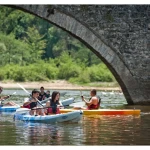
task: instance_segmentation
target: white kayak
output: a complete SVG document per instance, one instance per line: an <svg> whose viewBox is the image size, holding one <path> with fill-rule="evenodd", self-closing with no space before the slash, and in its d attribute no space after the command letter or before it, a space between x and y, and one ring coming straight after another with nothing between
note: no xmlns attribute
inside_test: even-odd
<svg viewBox="0 0 150 150"><path fill-rule="evenodd" d="M69 99L61 100L62 105L64 106L68 106L73 103L74 103L74 98L67 98Z"/></svg>
<svg viewBox="0 0 150 150"><path fill-rule="evenodd" d="M76 122L80 121L83 113L80 109L79 111L75 111L62 114L47 115L43 116L33 116L29 115L29 112L20 113L20 110L18 114L17 110L16 113L14 115L14 119L17 120L25 121L36 122L47 123L62 122Z"/></svg>
<svg viewBox="0 0 150 150"><path fill-rule="evenodd" d="M64 96L67 92L60 92L60 96Z"/></svg>
<svg viewBox="0 0 150 150"><path fill-rule="evenodd" d="M0 106L0 111L7 112L14 112L19 108L21 107L18 105L14 105L16 106Z"/></svg>

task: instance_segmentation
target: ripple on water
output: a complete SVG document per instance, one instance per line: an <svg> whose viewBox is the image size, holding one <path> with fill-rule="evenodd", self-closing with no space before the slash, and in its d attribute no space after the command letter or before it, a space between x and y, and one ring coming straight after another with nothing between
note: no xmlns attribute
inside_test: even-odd
<svg viewBox="0 0 150 150"><path fill-rule="evenodd" d="M150 145L150 112L147 108L147 112L142 112L140 116L116 116L118 115L112 116L84 116L81 121L82 122L76 123L56 123L50 124L38 123L34 123L18 121L13 121L13 114L0 113L0 145ZM114 93L103 93L103 96L100 91L102 101L101 105L105 108L125 108L126 101L122 95L111 95ZM66 94L69 97L76 97L74 101L81 103L80 93L76 91L71 91ZM18 97L14 97L14 101L17 103L22 104L22 101L19 95ZM83 94L88 97L89 95L89 91L83 91Z"/></svg>

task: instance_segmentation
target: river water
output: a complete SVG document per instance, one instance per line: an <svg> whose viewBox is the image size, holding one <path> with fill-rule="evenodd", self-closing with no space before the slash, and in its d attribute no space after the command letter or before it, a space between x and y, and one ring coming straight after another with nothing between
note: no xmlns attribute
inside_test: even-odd
<svg viewBox="0 0 150 150"><path fill-rule="evenodd" d="M150 145L150 110L149 106L128 106L126 101L123 95L119 93L111 92L104 92L98 91L97 95L99 95L102 99L101 108L116 108L114 109L124 108L141 109L141 115L137 116L122 116L117 115L113 116L114 115L108 116L83 116L81 121L77 123L56 123L50 124L38 123L34 123L18 121L13 121L13 113L8 113L0 112L0 145L48 145L81 146L86 146L93 145L97 146L106 145ZM58 90L61 92L67 92L65 96L60 98L61 100L72 97L74 97L76 103L72 104L72 106L82 106L85 104L81 100L79 91L71 90ZM2 94L11 94L16 90L17 94L9 99L9 101L13 101L19 104L22 104L23 100L28 95L24 91L17 89L12 90L5 90ZM90 91L82 91L82 93L85 97L89 97Z"/></svg>

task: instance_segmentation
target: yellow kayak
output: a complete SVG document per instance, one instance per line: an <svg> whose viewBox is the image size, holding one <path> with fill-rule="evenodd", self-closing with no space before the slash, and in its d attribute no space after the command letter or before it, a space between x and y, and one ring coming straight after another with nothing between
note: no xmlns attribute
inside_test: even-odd
<svg viewBox="0 0 150 150"><path fill-rule="evenodd" d="M81 110L83 111L83 115L140 115L141 110L139 109L117 109L119 110L115 109L99 109L95 110ZM65 113L73 111L76 111L76 109L60 109L61 114L62 113Z"/></svg>

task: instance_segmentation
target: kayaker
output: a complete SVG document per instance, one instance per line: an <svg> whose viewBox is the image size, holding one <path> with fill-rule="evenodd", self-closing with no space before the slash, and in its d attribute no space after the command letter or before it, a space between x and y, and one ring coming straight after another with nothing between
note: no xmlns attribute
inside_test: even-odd
<svg viewBox="0 0 150 150"><path fill-rule="evenodd" d="M47 95L45 91L44 92L44 88L43 85L40 89L40 91L38 99L39 100L41 101L45 99Z"/></svg>
<svg viewBox="0 0 150 150"><path fill-rule="evenodd" d="M50 90L47 90L46 93L46 98L49 98L50 96Z"/></svg>
<svg viewBox="0 0 150 150"><path fill-rule="evenodd" d="M29 115L45 115L44 111L45 110L40 108L39 110L38 107L39 109L38 104L38 98L40 93L41 92L35 89L32 91L32 97L25 101L25 104L24 102L23 107L31 109L29 113L31 114Z"/></svg>
<svg viewBox="0 0 150 150"><path fill-rule="evenodd" d="M10 97L9 95L7 96L1 96L3 97L0 96L0 104L1 108L3 106L13 106L17 105L17 104L11 101L12 102L9 102L5 103L4 101ZM2 85L1 87L0 85L0 94L2 93L3 89Z"/></svg>
<svg viewBox="0 0 150 150"><path fill-rule="evenodd" d="M87 106L87 109L91 109L89 110L94 109L99 109L101 100L100 97L96 96L97 92L95 89L92 89L90 92L91 99L90 97L89 101L85 100L84 96L81 96L82 100L84 101Z"/></svg>
<svg viewBox="0 0 150 150"><path fill-rule="evenodd" d="M63 106L62 105L60 101L59 102L60 94L58 91L53 91L50 101L46 102L46 107L51 107L49 108L48 108L46 113L49 114L59 114L60 113L59 108Z"/></svg>

